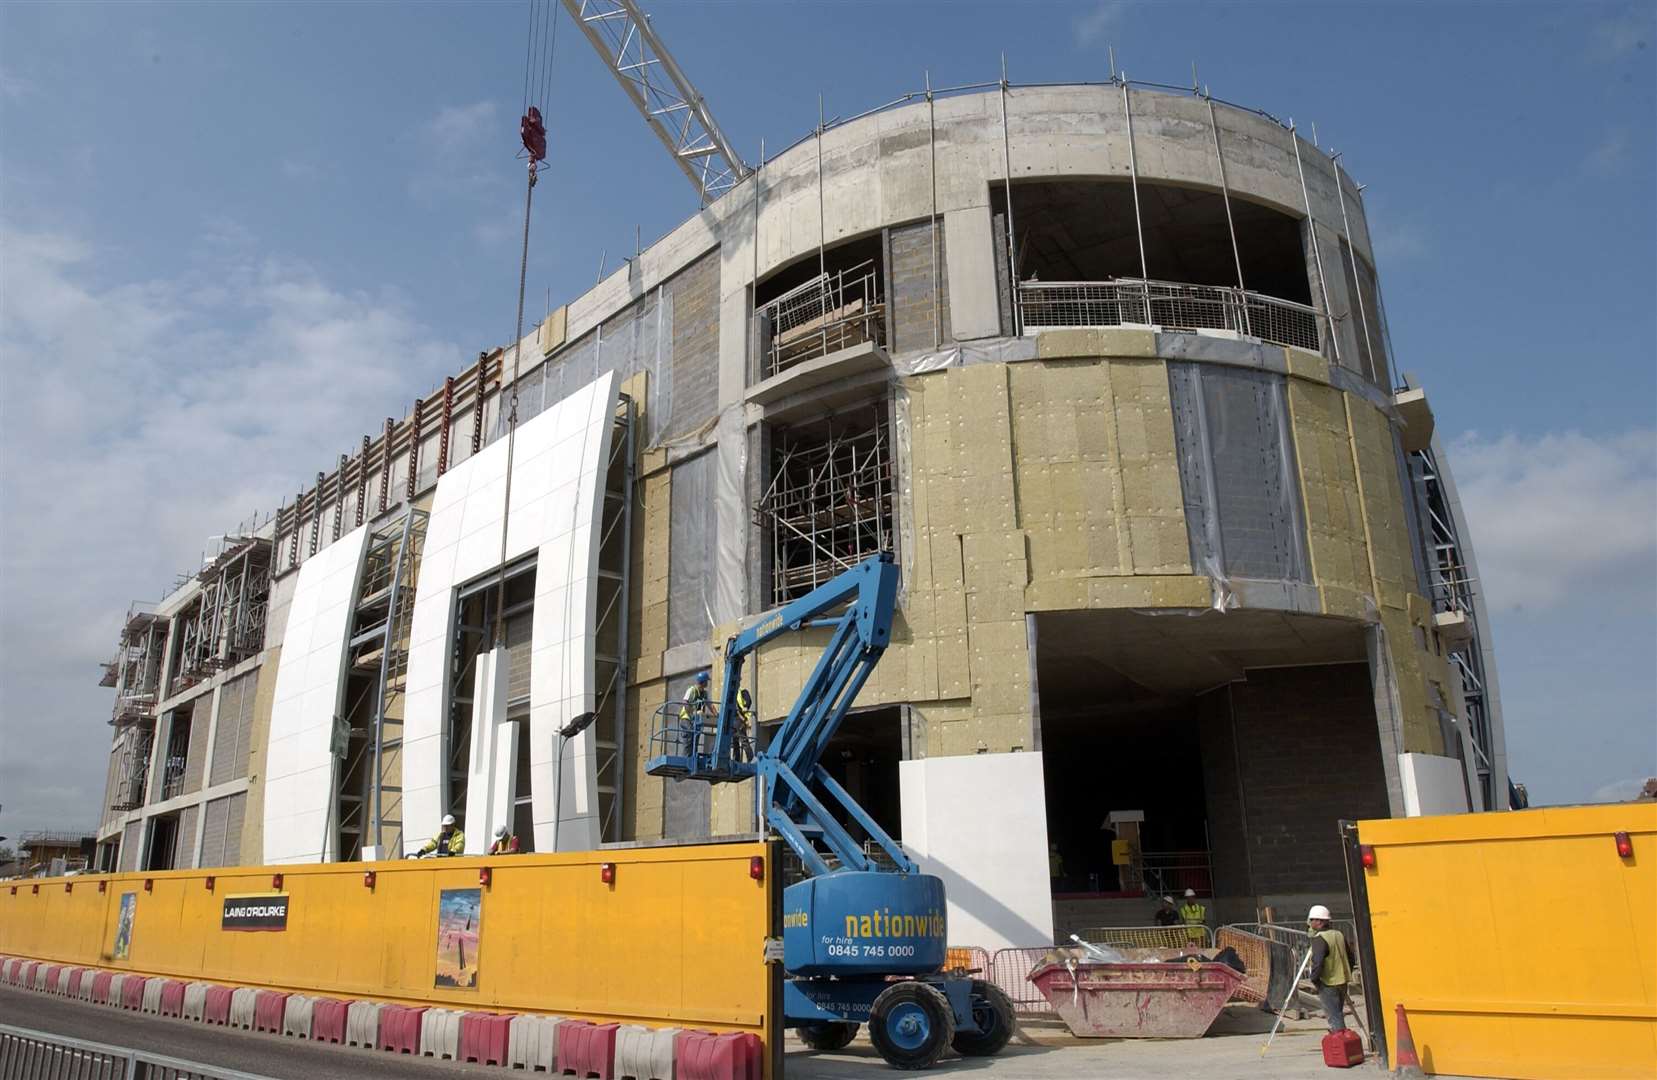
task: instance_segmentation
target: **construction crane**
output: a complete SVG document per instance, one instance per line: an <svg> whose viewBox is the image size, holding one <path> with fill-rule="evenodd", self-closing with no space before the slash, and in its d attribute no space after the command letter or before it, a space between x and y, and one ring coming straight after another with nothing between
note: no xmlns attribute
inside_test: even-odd
<svg viewBox="0 0 1657 1080"><path fill-rule="evenodd" d="M633 0L562 0L564 6L675 162L696 189L703 207L753 172L723 135L706 103L650 25L649 18Z"/></svg>
<svg viewBox="0 0 1657 1080"><path fill-rule="evenodd" d="M783 890L784 1017L808 1045L823 1050L841 1049L868 1023L872 1042L891 1066L907 1069L928 1068L951 1044L963 1055L986 1056L1000 1052L1013 1032L1013 1006L1005 993L988 981L940 975L947 953L946 896L941 878L921 873L907 854L825 769L822 756L890 641L898 576L889 551L870 557L726 641L719 700L672 701L658 709L646 771L654 775L719 784L757 779L766 824L785 840L803 864L807 877ZM745 661L767 641L808 628L829 628L830 640L790 710L764 747L757 747L743 708L742 673ZM832 802L890 858L890 868L876 863L830 809Z"/></svg>

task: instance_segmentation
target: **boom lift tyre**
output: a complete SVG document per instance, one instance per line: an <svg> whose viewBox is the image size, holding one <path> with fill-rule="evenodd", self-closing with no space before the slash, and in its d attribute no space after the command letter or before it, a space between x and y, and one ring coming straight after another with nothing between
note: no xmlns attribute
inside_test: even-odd
<svg viewBox="0 0 1657 1080"><path fill-rule="evenodd" d="M869 1025L871 1040L884 1059L894 1067L907 1070L925 1069L933 1065L957 1036L953 1011L944 993L927 983L911 980L892 984L876 998L870 1012Z"/></svg>
<svg viewBox="0 0 1657 1080"><path fill-rule="evenodd" d="M798 1029L799 1038L811 1049L821 1052L833 1052L844 1048L854 1040L861 1025L854 1023L832 1022L803 1023Z"/></svg>
<svg viewBox="0 0 1657 1080"><path fill-rule="evenodd" d="M955 1034L952 1044L955 1050L964 1056L977 1057L993 1056L1001 1051L1011 1039L1016 1026L1014 1007L1010 997L997 986L984 980L974 980L971 985L971 1009L980 1030L976 1032L961 1030Z"/></svg>

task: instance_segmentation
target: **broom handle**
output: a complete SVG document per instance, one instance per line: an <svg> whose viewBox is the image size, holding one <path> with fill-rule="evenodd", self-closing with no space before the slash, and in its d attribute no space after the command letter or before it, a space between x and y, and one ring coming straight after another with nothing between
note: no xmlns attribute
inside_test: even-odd
<svg viewBox="0 0 1657 1080"><path fill-rule="evenodd" d="M1298 992L1299 984L1311 959L1311 953L1309 949L1298 970L1289 991L1278 1013L1276 1021L1266 1043L1262 1047L1261 1056L1264 1057L1283 1021L1284 1014Z"/></svg>

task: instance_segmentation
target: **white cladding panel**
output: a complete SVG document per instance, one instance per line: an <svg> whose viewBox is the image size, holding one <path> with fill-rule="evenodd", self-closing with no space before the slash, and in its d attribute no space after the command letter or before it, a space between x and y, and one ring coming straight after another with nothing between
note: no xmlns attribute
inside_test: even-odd
<svg viewBox="0 0 1657 1080"><path fill-rule="evenodd" d="M1399 754L1400 770L1406 816L1426 816L1442 814L1464 813L1468 811L1464 769L1461 761L1455 758L1417 753Z"/></svg>
<svg viewBox="0 0 1657 1080"><path fill-rule="evenodd" d="M333 792L330 741L333 717L341 712L345 664L356 589L369 530L363 525L307 559L300 568L285 629L273 697L265 768L263 860L267 864L323 861L333 857L334 836L329 821Z"/></svg>
<svg viewBox="0 0 1657 1080"><path fill-rule="evenodd" d="M552 851L555 797L559 786L553 775L558 728L594 705L593 666L599 526L616 397L616 375L607 373L518 427L515 440L506 561L538 551L532 636L529 728L535 850ZM405 848L416 848L435 833L442 813L444 683L457 588L501 566L501 522L505 506L506 439L499 439L441 477L434 497L416 592L405 706L403 767ZM566 850L592 848L598 843L595 757L591 727L567 746L560 845ZM487 842L493 821L466 821L469 847ZM498 754L478 756L476 766L501 768ZM493 779L502 792L511 782L510 775ZM504 805L496 797L479 806ZM504 709L492 721L505 722Z"/></svg>
<svg viewBox="0 0 1657 1080"><path fill-rule="evenodd" d="M1043 765L1041 753L1007 753L901 761L899 771L903 846L924 871L942 878L947 891L949 944L988 948L1050 946L1054 937L1048 864Z"/></svg>

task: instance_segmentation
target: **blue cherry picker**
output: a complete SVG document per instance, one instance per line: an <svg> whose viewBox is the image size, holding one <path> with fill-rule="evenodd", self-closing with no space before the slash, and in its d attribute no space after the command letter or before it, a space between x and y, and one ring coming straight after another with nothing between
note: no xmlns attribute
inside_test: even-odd
<svg viewBox="0 0 1657 1080"><path fill-rule="evenodd" d="M944 882L926 874L825 769L821 757L890 641L898 575L889 552L870 557L727 640L720 697L668 703L656 714L648 773L718 784L757 779L766 824L790 846L808 875L783 892L784 1020L815 1050L845 1047L866 1022L872 1042L889 1064L902 1069L929 1068L950 1045L965 1056L989 1056L1001 1051L1014 1031L1013 1007L1007 995L988 981L943 975L947 938ZM741 680L745 659L774 637L808 628L829 628L830 641L788 713L762 749L748 729ZM836 816L836 807L890 858L891 867L877 864Z"/></svg>

